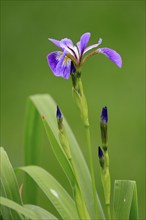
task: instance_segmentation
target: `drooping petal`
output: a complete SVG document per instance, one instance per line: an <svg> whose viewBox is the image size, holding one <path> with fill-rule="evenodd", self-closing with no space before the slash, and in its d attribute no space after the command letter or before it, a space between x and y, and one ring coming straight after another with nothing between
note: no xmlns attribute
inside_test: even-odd
<svg viewBox="0 0 146 220"><path fill-rule="evenodd" d="M70 75L71 67L71 60L66 56L67 52L66 53L65 49L61 57L60 58L58 63L56 67L56 72L60 73L60 76L66 79L68 79Z"/></svg>
<svg viewBox="0 0 146 220"><path fill-rule="evenodd" d="M80 55L82 55L83 54L86 47L89 41L90 37L91 34L88 32L84 34L83 34L80 39L80 40L77 44L77 46L79 50Z"/></svg>
<svg viewBox="0 0 146 220"><path fill-rule="evenodd" d="M120 68L122 67L122 61L121 57L117 52L112 49L108 48L100 48L96 50L98 51L96 52L104 54L106 56Z"/></svg>
<svg viewBox="0 0 146 220"><path fill-rule="evenodd" d="M71 67L71 60L67 57L66 56L66 51L63 52L63 53L59 51L54 52L50 53L47 57L48 64L50 68L56 77L57 76L62 77L66 79L68 79L70 77Z"/></svg>
<svg viewBox="0 0 146 220"><path fill-rule="evenodd" d="M62 49L62 47L60 45L60 41L58 40L53 39L49 38L48 39L58 47Z"/></svg>
<svg viewBox="0 0 146 220"><path fill-rule="evenodd" d="M59 61L59 55L60 57L62 53L60 51L56 51L54 52L53 52L47 55L47 58L48 64L50 68L55 75L59 75L56 73L56 67Z"/></svg>
<svg viewBox="0 0 146 220"><path fill-rule="evenodd" d="M99 46L102 42L102 39L100 38L97 44L94 44L90 46L85 49L83 54L84 54L88 51Z"/></svg>

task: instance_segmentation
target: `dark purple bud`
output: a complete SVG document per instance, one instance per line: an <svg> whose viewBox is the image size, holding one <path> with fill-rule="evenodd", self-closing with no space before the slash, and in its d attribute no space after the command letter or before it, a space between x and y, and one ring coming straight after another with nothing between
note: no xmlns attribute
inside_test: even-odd
<svg viewBox="0 0 146 220"><path fill-rule="evenodd" d="M103 170L105 167L105 160L103 152L100 146L98 146L98 156L100 165Z"/></svg>
<svg viewBox="0 0 146 220"><path fill-rule="evenodd" d="M104 157L103 152L100 146L98 146L98 155L99 159Z"/></svg>
<svg viewBox="0 0 146 220"><path fill-rule="evenodd" d="M102 122L107 123L108 121L108 114L107 107L106 106L102 108L101 119Z"/></svg>
<svg viewBox="0 0 146 220"><path fill-rule="evenodd" d="M76 69L72 61L71 62L71 72L73 75L76 71Z"/></svg>
<svg viewBox="0 0 146 220"><path fill-rule="evenodd" d="M57 104L57 108L56 115L57 119L61 119L62 118L62 114Z"/></svg>

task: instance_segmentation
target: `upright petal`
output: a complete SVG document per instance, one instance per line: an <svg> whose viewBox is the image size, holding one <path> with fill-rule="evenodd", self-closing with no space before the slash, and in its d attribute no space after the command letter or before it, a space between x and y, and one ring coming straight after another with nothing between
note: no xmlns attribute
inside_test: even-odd
<svg viewBox="0 0 146 220"><path fill-rule="evenodd" d="M56 77L57 76L62 77L66 79L68 79L70 77L71 67L71 60L67 57L66 56L66 51L63 52L63 53L59 51L54 52L50 53L47 57L48 64L50 68Z"/></svg>
<svg viewBox="0 0 146 220"><path fill-rule="evenodd" d="M112 49L108 48L100 48L96 50L98 51L96 52L104 54L106 56L120 68L122 67L122 61L121 57L117 52Z"/></svg>
<svg viewBox="0 0 146 220"><path fill-rule="evenodd" d="M92 49L97 47L102 43L102 39L100 38L97 44L94 44L90 46L85 49L83 54Z"/></svg>
<svg viewBox="0 0 146 220"><path fill-rule="evenodd" d="M89 41L90 37L91 34L88 32L84 34L83 34L80 39L80 40L77 44L77 46L79 50L80 55L82 55L83 54L86 47Z"/></svg>

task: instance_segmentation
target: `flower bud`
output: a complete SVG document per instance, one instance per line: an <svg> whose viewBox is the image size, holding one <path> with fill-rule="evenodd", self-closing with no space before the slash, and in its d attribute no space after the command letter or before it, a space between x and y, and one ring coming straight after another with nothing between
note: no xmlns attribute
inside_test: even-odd
<svg viewBox="0 0 146 220"><path fill-rule="evenodd" d="M58 135L59 139L61 144L64 151L64 152L69 160L71 159L71 154L70 150L67 136L63 123L63 117L59 107L57 106L56 116L58 124L58 130L59 128Z"/></svg>
<svg viewBox="0 0 146 220"><path fill-rule="evenodd" d="M62 114L58 105L57 104L57 108L56 115L57 119L61 119L62 118Z"/></svg>
<svg viewBox="0 0 146 220"><path fill-rule="evenodd" d="M108 138L107 129L108 115L107 107L106 106L102 108L101 118L100 125L101 133L102 147L105 152L107 150Z"/></svg>
<svg viewBox="0 0 146 220"><path fill-rule="evenodd" d="M103 123L107 123L108 121L108 111L106 106L102 108L101 119L101 120Z"/></svg>
<svg viewBox="0 0 146 220"><path fill-rule="evenodd" d="M98 146L98 156L100 165L103 170L105 166L105 160L103 152L100 146Z"/></svg>
<svg viewBox="0 0 146 220"><path fill-rule="evenodd" d="M63 117L60 109L58 105L57 106L56 116L58 125L58 129L61 130L63 125L62 126L63 118Z"/></svg>

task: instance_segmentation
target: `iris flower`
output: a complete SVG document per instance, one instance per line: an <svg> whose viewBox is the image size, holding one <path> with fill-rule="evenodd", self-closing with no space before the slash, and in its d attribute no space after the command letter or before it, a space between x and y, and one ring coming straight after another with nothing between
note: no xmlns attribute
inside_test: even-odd
<svg viewBox="0 0 146 220"><path fill-rule="evenodd" d="M48 64L55 76L64 77L62 78L67 79L69 78L71 73L74 73L81 68L82 64L92 55L97 54L103 54L106 56L120 68L121 68L122 64L122 60L120 56L117 52L112 49L108 48L97 48L102 42L102 41L101 37L97 43L90 46L87 46L88 43L90 38L90 33L88 32L82 35L79 42L75 45L73 43L70 39L66 38L59 40L61 41L49 38L49 40L62 50L60 51L55 51L47 55L47 58ZM83 55L89 51L94 48L94 50L96 47L96 49L83 58Z"/></svg>

